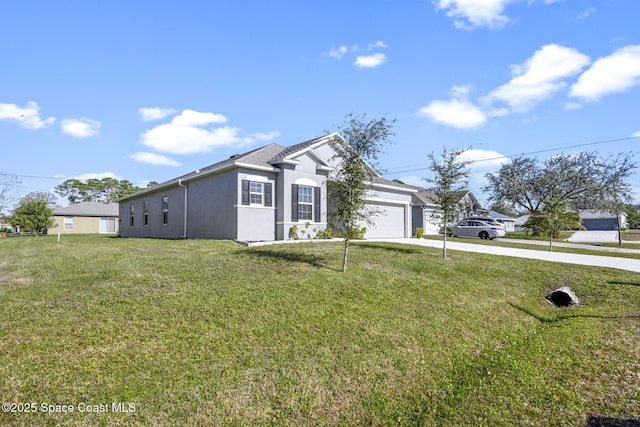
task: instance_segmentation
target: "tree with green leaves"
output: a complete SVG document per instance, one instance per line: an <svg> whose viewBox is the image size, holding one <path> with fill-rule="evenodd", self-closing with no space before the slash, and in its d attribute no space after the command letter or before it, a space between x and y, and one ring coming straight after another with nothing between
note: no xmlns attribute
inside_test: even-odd
<svg viewBox="0 0 640 427"><path fill-rule="evenodd" d="M55 193L68 199L71 204L86 202L111 203L116 201L120 198L139 191L140 187L134 186L129 180L118 180L114 178L107 177L100 179L93 178L83 181L76 179L69 179L64 181L54 189Z"/></svg>
<svg viewBox="0 0 640 427"><path fill-rule="evenodd" d="M569 210L589 209L604 210L619 206L632 198L633 190L628 180L638 166L630 153L617 154L604 158L593 152L584 152L574 154L561 154L550 158L542 162L530 157L520 157L502 165L496 174L490 173L486 175L488 183L484 189L494 202L503 201L525 210L531 215L541 211L546 205L558 200ZM533 228L534 235L539 235L540 229Z"/></svg>
<svg viewBox="0 0 640 427"><path fill-rule="evenodd" d="M455 216L457 203L459 202L461 192L467 187L470 174L469 166L472 162L459 159L466 149L457 149L449 151L444 147L441 156L437 157L433 151L428 155L429 167L432 173L431 177L424 180L431 184L431 188L436 197L436 204L439 208L439 212L435 213L435 219L442 224L443 230L443 258L447 258L447 251L446 247L447 237L447 228L453 220Z"/></svg>
<svg viewBox="0 0 640 427"><path fill-rule="evenodd" d="M384 145L390 142L390 138L394 135L393 126L395 119L390 120L385 116L369 119L366 115L358 116L349 113L342 125L338 127L338 133L331 142L332 146L336 152L334 158L338 163L336 168L328 183L328 199L330 204L329 217L333 227L341 231L344 242L343 273L347 269L349 240L362 234L361 227L371 224L372 218L376 215L366 205L365 201L368 185L377 174L373 168L376 167L378 158L382 152Z"/></svg>
<svg viewBox="0 0 640 427"><path fill-rule="evenodd" d="M560 237L560 232L565 230L584 229L581 219L578 212L570 210L562 201L557 200L547 204L540 210L531 215L523 227L531 229L536 228L543 235L549 238L549 246L548 250L552 252L553 239Z"/></svg>
<svg viewBox="0 0 640 427"><path fill-rule="evenodd" d="M43 233L54 225L53 212L51 208L54 198L50 193L38 192L33 192L22 198L13 213L11 220L11 225L20 227L21 231L32 232L36 235Z"/></svg>

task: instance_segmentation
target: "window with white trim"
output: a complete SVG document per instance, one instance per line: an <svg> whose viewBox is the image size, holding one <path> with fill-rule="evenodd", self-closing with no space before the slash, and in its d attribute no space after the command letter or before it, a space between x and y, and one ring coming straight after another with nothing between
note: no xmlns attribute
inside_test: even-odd
<svg viewBox="0 0 640 427"><path fill-rule="evenodd" d="M64 217L64 229L67 230L72 230L73 228L73 217Z"/></svg>
<svg viewBox="0 0 640 427"><path fill-rule="evenodd" d="M250 181L250 204L263 204L263 183L259 182Z"/></svg>
<svg viewBox="0 0 640 427"><path fill-rule="evenodd" d="M144 219L143 223L146 227L148 225L149 207L149 203L148 201L144 201L143 206L143 217Z"/></svg>
<svg viewBox="0 0 640 427"><path fill-rule="evenodd" d="M298 220L313 220L313 187L304 186L300 185L298 188Z"/></svg>
<svg viewBox="0 0 640 427"><path fill-rule="evenodd" d="M130 207L130 226L134 226L134 218L135 208L134 204L131 204Z"/></svg>

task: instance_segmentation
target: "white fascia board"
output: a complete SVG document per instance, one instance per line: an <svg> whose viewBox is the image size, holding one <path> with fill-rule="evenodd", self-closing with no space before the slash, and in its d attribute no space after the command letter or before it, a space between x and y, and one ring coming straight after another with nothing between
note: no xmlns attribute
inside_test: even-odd
<svg viewBox="0 0 640 427"><path fill-rule="evenodd" d="M372 197L366 197L362 199L367 202L375 202L388 204L400 206L409 206L411 203L407 201L400 201L395 199L391 199Z"/></svg>
<svg viewBox="0 0 640 427"><path fill-rule="evenodd" d="M365 182L365 185L378 188L385 189L401 190L407 192L413 193L417 193L418 191L419 190L409 188L393 186L391 185L377 183L371 182Z"/></svg>
<svg viewBox="0 0 640 427"><path fill-rule="evenodd" d="M192 174L181 179L179 177L166 182L140 191L124 197L119 200L119 203L149 193L176 186L180 182L184 183L210 175L229 169L241 167L254 170L280 173L281 169L274 166L270 167L259 166L251 164L239 162L236 162L228 164L200 173L196 171L192 172Z"/></svg>

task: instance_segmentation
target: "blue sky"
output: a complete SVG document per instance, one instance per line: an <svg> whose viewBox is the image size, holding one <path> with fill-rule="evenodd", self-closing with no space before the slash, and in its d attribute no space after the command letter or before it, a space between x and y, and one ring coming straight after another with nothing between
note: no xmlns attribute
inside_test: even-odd
<svg viewBox="0 0 640 427"><path fill-rule="evenodd" d="M637 152L640 140L640 3L636 0L482 0L262 1L247 0L215 2L87 1L25 1L0 3L0 132L4 157L0 171L20 176L20 192L49 191L66 178L115 177L143 186L151 180L160 182L272 142L287 146L333 131L349 113L396 117L396 136L379 163L389 172L385 177L420 185L420 178L428 177L427 154L433 151L470 147L468 159L492 159L475 163L470 187L482 199L483 174L497 169L506 156L537 151L540 158L587 149L602 153ZM640 189L640 174L632 182Z"/></svg>

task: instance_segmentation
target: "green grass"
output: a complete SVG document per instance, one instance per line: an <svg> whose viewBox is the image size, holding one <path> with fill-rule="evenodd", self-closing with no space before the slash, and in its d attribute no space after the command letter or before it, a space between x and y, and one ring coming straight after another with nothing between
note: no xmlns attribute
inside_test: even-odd
<svg viewBox="0 0 640 427"><path fill-rule="evenodd" d="M585 425L589 416L640 420L640 278L634 273L451 251L448 260L440 259L440 250L381 243L352 244L348 273L341 273L341 244L315 243L246 248L231 242L122 239L99 236L64 236L59 244L53 236L0 239L0 396L3 402L100 405L115 402L134 403L135 413L0 413L0 425L492 425ZM583 303L578 308L556 309L544 299L544 293L560 285L571 285Z"/></svg>

